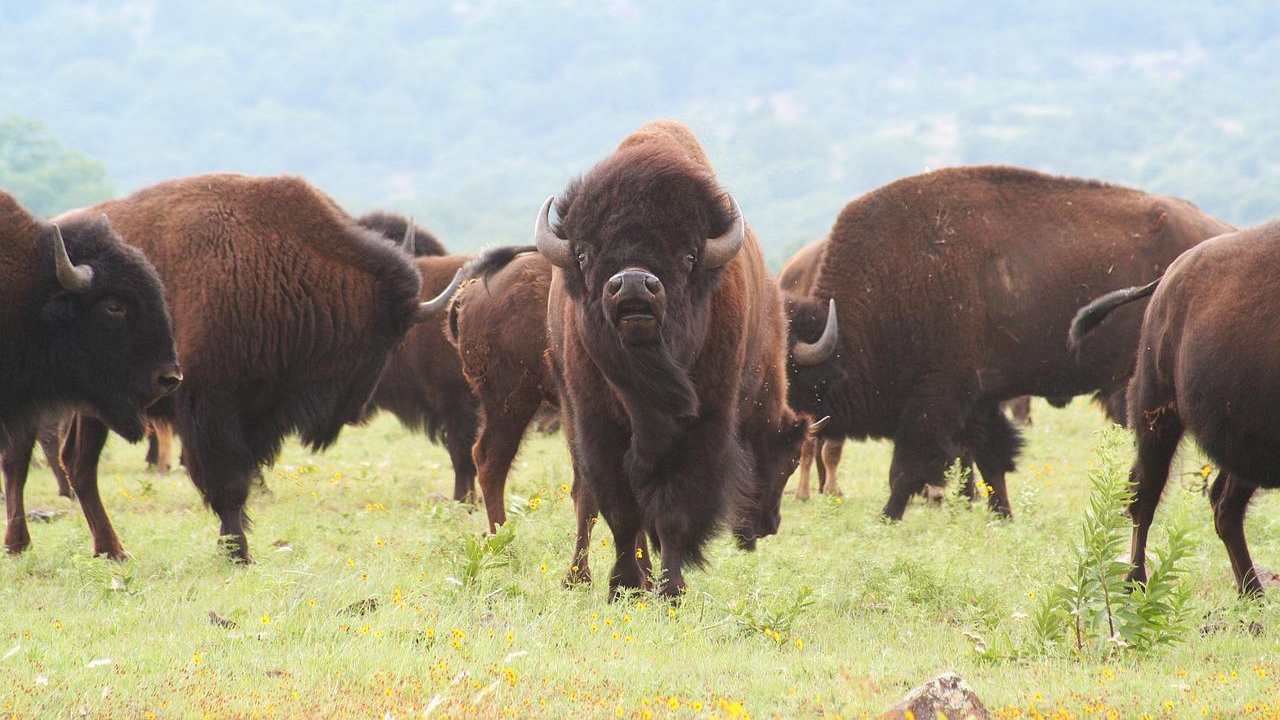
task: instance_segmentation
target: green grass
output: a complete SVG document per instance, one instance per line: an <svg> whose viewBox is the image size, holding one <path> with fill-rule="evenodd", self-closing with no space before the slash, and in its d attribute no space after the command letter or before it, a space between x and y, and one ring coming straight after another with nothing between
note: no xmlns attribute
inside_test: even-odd
<svg viewBox="0 0 1280 720"><path fill-rule="evenodd" d="M1190 574L1196 621L1184 641L1149 655L1125 654L1107 661L1080 661L1066 655L1019 661L985 661L975 647L1020 635L1039 595L1064 576L1080 526L1102 415L1082 400L1059 412L1037 402L1026 452L1010 483L1016 519L1010 523L952 501L939 508L913 502L903 523L887 524L876 518L887 490L888 443L849 445L841 471L843 503L821 496L804 504L786 497L782 532L747 555L723 537L713 544L707 570L689 573L690 595L677 609L647 597L607 605L605 579L613 552L602 526L593 539L594 586L573 590L560 587L574 539L568 461L561 437L531 437L518 461L508 494L514 536L506 548L479 561L464 549L484 529L484 514L446 500L452 481L446 455L385 417L347 432L332 452L314 457L292 444L266 479L271 492L252 498L256 565L233 568L216 552L216 523L182 473L159 478L143 473L143 449L112 440L103 463L102 492L131 560L120 564L90 557L88 532L75 506L57 496L48 470L34 472L27 489L28 508L61 508L69 514L48 524L33 523L31 551L0 562L0 713L22 717L424 717L587 717L807 717L876 715L921 681L948 668L962 673L998 717L1051 716L1059 710L1078 717L1223 717L1280 712L1280 611L1238 602L1225 553L1213 532L1206 500L1185 487L1203 460L1185 450L1158 517L1152 544L1164 544L1163 528L1176 518L1194 528ZM1249 532L1259 564L1280 563L1280 520L1275 497L1263 495L1251 510ZM1245 631L1252 619L1268 628L1259 638ZM211 611L235 624L230 628L210 622Z"/></svg>

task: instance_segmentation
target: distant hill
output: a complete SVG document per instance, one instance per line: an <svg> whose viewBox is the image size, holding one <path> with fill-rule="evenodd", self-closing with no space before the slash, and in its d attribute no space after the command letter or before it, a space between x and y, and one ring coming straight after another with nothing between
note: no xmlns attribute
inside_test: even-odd
<svg viewBox="0 0 1280 720"><path fill-rule="evenodd" d="M824 0L784 8L737 2L661 3L564 1L535 3L459 0L420 6L289 0L238 10L191 0L130 0L105 9L70 0L0 6L0 108L44 122L66 143L104 162L121 192L171 176L223 169L304 174L358 211L377 206L414 212L454 248L524 241L538 202L608 152L623 135L649 118L671 116L686 120L702 138L725 184L737 195L774 260L826 230L845 201L895 178L948 164L1000 162L1105 179L1186 197L1231 223L1251 224L1280 214L1280 10L1266 3L1209 4L1044 2L854 4Z"/></svg>

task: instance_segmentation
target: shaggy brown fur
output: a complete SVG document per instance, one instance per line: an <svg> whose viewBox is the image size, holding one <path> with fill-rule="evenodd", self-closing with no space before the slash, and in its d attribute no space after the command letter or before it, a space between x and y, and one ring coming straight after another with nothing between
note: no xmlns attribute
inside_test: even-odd
<svg viewBox="0 0 1280 720"><path fill-rule="evenodd" d="M1140 308L1123 309L1084 340L1078 354L1064 353L1063 340L1075 309L1101 292L1151 280L1188 247L1230 229L1184 201L1090 181L1060 178L1011 167L952 168L900 180L851 202L838 217L810 300L793 304L793 332L807 341L819 334L829 297L840 307L841 348L834 363L795 370L791 399L796 408L833 416L828 435L893 438L895 446L886 516L900 519L909 497L928 483L940 484L944 469L956 457L971 453L993 493L991 501L996 512L1010 513L1004 479L1021 443L998 403L1020 395L1065 396L1094 392L1110 399L1121 397L1130 374L1137 340Z"/></svg>
<svg viewBox="0 0 1280 720"><path fill-rule="evenodd" d="M674 122L648 126L622 143L617 152L568 188L559 200L557 235L572 242L580 267L554 270L548 304L549 352L557 376L574 464L613 532L618 556L610 578L611 598L624 588L642 587L644 534L650 532L662 550L665 580L660 592L676 596L684 590L683 565L701 562L701 549L740 492L758 503L757 513L737 512L736 517L776 523L775 480L789 458L793 471L804 427L786 405L782 348L784 327L779 292L766 273L755 233L748 232L740 252L722 268L703 268L696 263L704 239L724 234L737 221L715 179L691 132ZM657 344L625 344L600 299L605 282L625 268L639 268L661 282ZM756 473L773 485L762 489L753 479Z"/></svg>
<svg viewBox="0 0 1280 720"><path fill-rule="evenodd" d="M98 215L62 219L58 223L71 264L92 270L88 287L67 289L55 271L58 229L27 214L12 197L0 191L0 454L5 483L7 525L4 543L10 552L22 552L30 543L22 497L33 448L42 424L71 410L89 410L132 442L143 437L143 410L173 389L180 378L170 320L159 276L141 253L125 245L109 224ZM75 488L90 525L107 523L95 488L91 491L77 484Z"/></svg>
<svg viewBox="0 0 1280 720"><path fill-rule="evenodd" d="M1099 322L1122 305L1151 296L1143 319L1135 372L1128 388L1129 421L1137 440L1138 453L1130 475L1136 493L1129 511L1135 523L1131 552L1134 580L1146 582L1145 549L1148 533L1169 474L1172 459L1184 433L1190 433L1220 470L1210 492L1216 531L1226 547L1240 594L1259 595L1264 591L1247 546L1243 525L1248 502L1258 488L1280 488L1280 418L1275 411L1280 401L1280 330L1269 307L1280 308L1274 280L1280 273L1280 222L1220 236L1197 246L1179 257L1156 284L1111 293L1082 310L1071 336L1087 344L1091 338L1080 321L1091 316ZM1103 321L1094 332L1099 332L1110 323Z"/></svg>
<svg viewBox="0 0 1280 720"><path fill-rule="evenodd" d="M406 235L409 219L403 215L384 211L375 211L361 216L357 221L359 225L379 233L385 238L398 244ZM415 223L415 239L413 255L417 257L440 256L447 254L443 245L430 231Z"/></svg>
<svg viewBox="0 0 1280 720"><path fill-rule="evenodd" d="M559 404L555 386L545 364L547 295L552 266L531 248L498 249L482 255L465 270L469 279L457 291L448 310L448 329L459 356L463 374L479 404L479 428L472 454L491 532L506 521L504 495L506 478L527 428L543 403Z"/></svg>
<svg viewBox="0 0 1280 720"><path fill-rule="evenodd" d="M345 424L360 421L389 355L410 328L417 310L420 280L408 258L379 235L358 226L333 200L299 178L218 174L166 182L77 214L106 213L128 243L147 252L165 283L187 380L172 400L157 407L157 415L173 418L191 478L221 521L221 532L237 559L249 559L244 508L253 474L276 457L284 437L296 431L313 450L329 446ZM81 417L75 426L72 477L96 487L97 460L107 432L95 419ZM117 557L124 554L114 533L95 533L95 551Z"/></svg>

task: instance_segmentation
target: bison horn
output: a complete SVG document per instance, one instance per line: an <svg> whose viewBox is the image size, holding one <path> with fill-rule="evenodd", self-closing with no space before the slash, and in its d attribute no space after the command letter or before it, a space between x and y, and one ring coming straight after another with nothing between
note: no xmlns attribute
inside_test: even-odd
<svg viewBox="0 0 1280 720"><path fill-rule="evenodd" d="M807 429L807 434L810 436L818 436L829 423L831 419L830 415L824 417L810 424Z"/></svg>
<svg viewBox="0 0 1280 720"><path fill-rule="evenodd" d="M447 287L435 297L420 304L414 316L414 322L419 323L427 321L437 316L446 309L452 297L465 278L463 269L459 269L455 274Z"/></svg>
<svg viewBox="0 0 1280 720"><path fill-rule="evenodd" d="M535 243L538 250L546 259L554 265L563 268L570 268L574 265L571 251L570 242L560 237L552 230L549 219L550 210L555 198L551 195L544 203L539 211L535 225Z"/></svg>
<svg viewBox="0 0 1280 720"><path fill-rule="evenodd" d="M713 268L725 265L735 257L741 248L745 238L745 220L736 200L731 195L729 199L736 218L729 229L721 236L707 239L702 260L703 267Z"/></svg>
<svg viewBox="0 0 1280 720"><path fill-rule="evenodd" d="M400 245L402 250L411 256L416 255L416 225L413 218L409 216L404 236Z"/></svg>
<svg viewBox="0 0 1280 720"><path fill-rule="evenodd" d="M793 351L793 355L797 364L801 366L814 366L824 363L833 355L838 343L838 323L835 302L833 298L829 303L829 310L822 336L815 343L797 342Z"/></svg>
<svg viewBox="0 0 1280 720"><path fill-rule="evenodd" d="M93 269L87 265L75 266L69 257L59 225L53 224L54 236L53 240L55 265L57 278L61 286L66 290L73 293L84 293L91 288L94 274Z"/></svg>

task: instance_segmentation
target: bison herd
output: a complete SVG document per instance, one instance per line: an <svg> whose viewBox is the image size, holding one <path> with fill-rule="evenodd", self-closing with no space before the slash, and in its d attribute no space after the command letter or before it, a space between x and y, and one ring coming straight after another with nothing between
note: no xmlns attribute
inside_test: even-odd
<svg viewBox="0 0 1280 720"><path fill-rule="evenodd" d="M540 206L529 245L493 248L474 257L452 255L412 220L381 212L354 219L328 196L298 178L207 175L168 182L42 222L0 192L0 421L9 553L29 547L22 490L38 438L68 494L79 499L98 555L125 557L98 492L97 463L110 429L132 442L154 434L152 464L167 467L170 432L182 439L181 461L212 512L234 560L250 561L245 505L254 480L292 434L317 451L335 442L342 428L383 409L448 448L457 501L483 500L491 532L505 521L505 481L526 430L540 411L557 413L570 451L578 534L566 583L589 580L588 537L599 514L614 537L609 597L639 587L677 598L710 537L726 527L744 550L779 530L783 488L800 465L799 499L809 497L809 466L816 461L821 492L839 494L835 472L844 438L889 438L894 444L884 516L901 519L912 494L934 494L955 461L977 466L996 514L1012 515L1006 483L1022 442L1003 405L1025 420L1027 395L1061 402L1086 393L1137 435L1132 578L1145 580L1145 542L1177 445L1189 431L1221 469L1209 496L1241 593L1261 593L1242 530L1246 506L1255 488L1276 486L1280 455L1275 353L1280 331L1267 330L1268 283L1280 270L1280 225L1237 231L1180 199L1009 167L954 167L899 180L848 203L824 239L805 248L774 279L743 207L724 189L695 135L677 122L659 120L628 136L613 153Z"/></svg>

